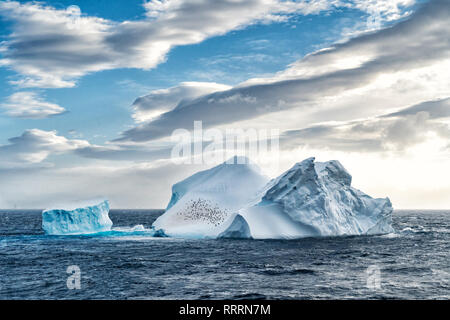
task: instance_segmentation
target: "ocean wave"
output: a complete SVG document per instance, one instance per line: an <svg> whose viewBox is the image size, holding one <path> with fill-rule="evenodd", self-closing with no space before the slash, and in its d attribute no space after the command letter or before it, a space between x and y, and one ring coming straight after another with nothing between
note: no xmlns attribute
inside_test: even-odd
<svg viewBox="0 0 450 320"><path fill-rule="evenodd" d="M275 276L280 275L292 275L305 274L309 274L311 275L316 273L316 271L311 269L303 268L287 268L289 269L281 268L267 268L261 272L263 273L263 274Z"/></svg>
<svg viewBox="0 0 450 320"><path fill-rule="evenodd" d="M398 233L387 233L389 234L384 234L379 236L379 237L384 238L391 239L400 237L402 236Z"/></svg>

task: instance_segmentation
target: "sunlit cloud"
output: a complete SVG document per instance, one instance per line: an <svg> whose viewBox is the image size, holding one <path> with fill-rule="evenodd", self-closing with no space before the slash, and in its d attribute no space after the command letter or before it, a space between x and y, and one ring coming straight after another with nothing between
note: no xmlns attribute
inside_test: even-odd
<svg viewBox="0 0 450 320"><path fill-rule="evenodd" d="M8 97L5 102L0 104L0 108L3 109L8 116L20 118L39 119L62 114L67 111L62 107L57 104L44 101L37 93L33 92L26 91L24 92L17 92Z"/></svg>

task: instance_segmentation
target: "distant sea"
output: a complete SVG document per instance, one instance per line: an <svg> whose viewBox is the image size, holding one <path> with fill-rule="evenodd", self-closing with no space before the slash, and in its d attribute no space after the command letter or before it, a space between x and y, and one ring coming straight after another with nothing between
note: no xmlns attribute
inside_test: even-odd
<svg viewBox="0 0 450 320"><path fill-rule="evenodd" d="M396 211L393 216L396 233L380 236L364 236L313 238L294 240L188 240L150 237L146 232L131 227L142 224L147 229L160 214L162 210L111 210L110 216L114 223L115 232L91 236L45 236L41 227L41 212L37 210L0 210L0 299L450 299L450 211Z"/></svg>

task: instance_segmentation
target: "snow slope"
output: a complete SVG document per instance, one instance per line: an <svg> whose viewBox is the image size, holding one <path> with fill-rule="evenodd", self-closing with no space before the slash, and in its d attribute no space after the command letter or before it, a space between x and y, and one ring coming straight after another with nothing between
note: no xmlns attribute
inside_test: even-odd
<svg viewBox="0 0 450 320"><path fill-rule="evenodd" d="M269 179L261 174L258 167L250 163L249 159L242 157L235 157L222 164L207 170L199 172L176 184L172 188L172 196L165 213L154 222L153 227L157 230L161 228L166 235L174 237L201 238L215 238L227 228L231 222L230 218L241 208L251 201L267 183Z"/></svg>

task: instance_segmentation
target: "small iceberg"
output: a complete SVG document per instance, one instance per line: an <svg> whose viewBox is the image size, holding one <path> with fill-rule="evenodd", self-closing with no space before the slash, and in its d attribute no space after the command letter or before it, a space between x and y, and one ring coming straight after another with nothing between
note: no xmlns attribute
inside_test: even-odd
<svg viewBox="0 0 450 320"><path fill-rule="evenodd" d="M93 203L78 207L70 208L66 207L62 208L47 209L42 212L42 227L46 234L51 235L66 235L89 234L111 231L113 223L110 219L108 214L110 209L108 200L105 200L99 203Z"/></svg>

